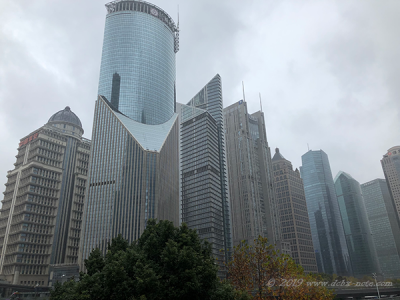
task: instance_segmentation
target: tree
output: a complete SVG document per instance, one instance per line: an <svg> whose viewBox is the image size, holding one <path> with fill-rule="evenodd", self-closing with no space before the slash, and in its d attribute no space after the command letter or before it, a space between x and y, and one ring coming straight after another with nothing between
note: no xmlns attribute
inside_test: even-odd
<svg viewBox="0 0 400 300"><path fill-rule="evenodd" d="M245 292L254 299L333 299L332 293L325 288L306 284L313 281L313 276L304 274L303 268L295 263L290 256L283 254L276 250L273 245L269 245L267 239L260 236L258 239L254 240L254 245L250 245L245 242L235 247L233 253L233 260L228 264L229 276L229 280L237 290Z"/></svg>
<svg viewBox="0 0 400 300"><path fill-rule="evenodd" d="M85 263L87 273L81 273L79 282L70 281L62 285L57 284L51 293L51 299L101 300L126 299L130 300L137 299L145 300L168 299L189 299L193 300L208 299L214 300L219 299L248 299L247 295L234 290L228 282L221 282L217 276L217 267L211 253L211 248L208 242L200 240L195 230L189 229L185 223L178 228L173 226L172 222L149 220L144 231L138 240L130 244L120 236L112 240L108 247L107 253L104 257L99 249L94 249Z"/></svg>

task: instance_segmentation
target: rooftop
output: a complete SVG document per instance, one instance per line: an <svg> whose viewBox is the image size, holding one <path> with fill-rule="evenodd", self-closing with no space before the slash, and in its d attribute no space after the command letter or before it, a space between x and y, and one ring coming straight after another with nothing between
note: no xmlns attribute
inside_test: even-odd
<svg viewBox="0 0 400 300"><path fill-rule="evenodd" d="M69 123L77 126L83 129L82 126L80 119L72 112L69 106L68 106L63 110L61 110L50 117L48 123Z"/></svg>

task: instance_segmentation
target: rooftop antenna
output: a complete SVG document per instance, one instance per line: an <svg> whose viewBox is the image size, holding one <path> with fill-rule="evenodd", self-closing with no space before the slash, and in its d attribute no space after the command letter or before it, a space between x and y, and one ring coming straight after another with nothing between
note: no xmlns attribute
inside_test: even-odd
<svg viewBox="0 0 400 300"><path fill-rule="evenodd" d="M246 102L245 97L244 83L242 80L242 86L243 94L243 98L244 102Z"/></svg>
<svg viewBox="0 0 400 300"><path fill-rule="evenodd" d="M309 144L307 142L308 151L310 151Z"/></svg>
<svg viewBox="0 0 400 300"><path fill-rule="evenodd" d="M179 3L177 6L178 11L177 14L178 14L177 19L177 25L175 29L174 47L174 51L176 54L179 50Z"/></svg>
<svg viewBox="0 0 400 300"><path fill-rule="evenodd" d="M177 14L178 12L177 21L178 19L177 25L178 31L179 29L179 3L177 6Z"/></svg>
<svg viewBox="0 0 400 300"><path fill-rule="evenodd" d="M261 113L262 111L262 104L261 97L261 93L259 93L260 103Z"/></svg>

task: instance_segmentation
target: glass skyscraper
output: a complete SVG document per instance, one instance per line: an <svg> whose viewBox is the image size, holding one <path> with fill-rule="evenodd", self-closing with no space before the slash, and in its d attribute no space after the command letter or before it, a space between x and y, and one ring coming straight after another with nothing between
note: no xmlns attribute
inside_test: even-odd
<svg viewBox="0 0 400 300"><path fill-rule="evenodd" d="M348 174L342 171L340 171L336 176L334 180L342 221L353 272L353 276L360 278L364 276L369 276L373 273L380 273L380 269L374 244L372 239L372 235L362 194L360 184Z"/></svg>
<svg viewBox="0 0 400 300"><path fill-rule="evenodd" d="M396 212L385 179L376 179L360 185L363 195L369 222L381 270L384 274L385 278L400 278L400 228Z"/></svg>
<svg viewBox="0 0 400 300"><path fill-rule="evenodd" d="M301 176L303 180L308 212L310 223L313 243L319 272L330 274L345 275L351 275L351 266L341 218L333 179L327 154L323 150L313 151L310 150L302 156L302 165L300 169Z"/></svg>
<svg viewBox="0 0 400 300"><path fill-rule="evenodd" d="M99 85L99 95L94 112L93 143L89 168L89 179L83 226L80 261L82 268L84 260L96 246L105 251L109 241L119 234L131 242L137 239L143 231L149 218L172 220L175 225L179 225L179 126L175 109L175 54L178 50L178 28L166 12L154 5L143 1L114 1L106 5L108 13L106 19Z"/></svg>
<svg viewBox="0 0 400 300"><path fill-rule="evenodd" d="M178 29L171 17L161 9L154 5L143 1L114 1L106 5L108 13L106 18L98 93L110 101L114 108L131 119L135 121L147 124L160 124L169 120L174 113L175 93L175 54L178 50Z"/></svg>
<svg viewBox="0 0 400 300"><path fill-rule="evenodd" d="M196 229L200 237L208 240L211 244L213 254L219 267L219 276L223 278L226 274L225 265L229 260L231 248L232 250L231 237L230 216L224 146L224 137L222 117L222 88L220 75L216 75L187 105L177 104L178 111L180 118L180 164L181 186L182 219L191 229Z"/></svg>

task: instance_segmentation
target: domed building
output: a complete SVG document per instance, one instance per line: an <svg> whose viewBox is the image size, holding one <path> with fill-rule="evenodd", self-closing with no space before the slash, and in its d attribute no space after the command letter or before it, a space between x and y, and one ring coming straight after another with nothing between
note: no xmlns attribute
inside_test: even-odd
<svg viewBox="0 0 400 300"><path fill-rule="evenodd" d="M67 106L50 117L46 124L20 140L14 170L9 171L7 175L8 179L0 212L0 273L4 279L13 284L32 286L48 286L49 282L64 281L69 277L78 274L79 268L77 264L85 192L91 143L82 136L84 132L81 121L75 113Z"/></svg>
<svg viewBox="0 0 400 300"><path fill-rule="evenodd" d="M76 116L76 114L72 112L69 106L68 106L63 110L61 110L53 115L49 120L47 124L55 127L59 129L64 133L75 135L82 136L84 132L80 119Z"/></svg>

